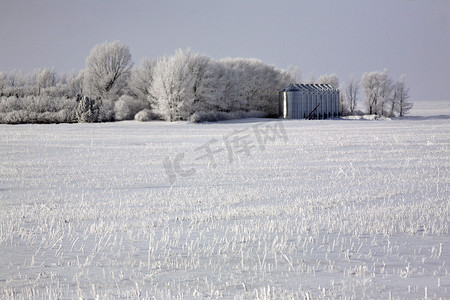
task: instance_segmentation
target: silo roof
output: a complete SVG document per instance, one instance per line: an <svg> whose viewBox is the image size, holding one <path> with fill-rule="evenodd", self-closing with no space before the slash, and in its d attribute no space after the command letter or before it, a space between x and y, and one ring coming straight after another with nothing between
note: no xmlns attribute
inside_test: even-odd
<svg viewBox="0 0 450 300"><path fill-rule="evenodd" d="M331 91L337 91L337 89L333 88L331 85L327 84L290 84L284 89L280 91L300 91L312 93L316 92Z"/></svg>

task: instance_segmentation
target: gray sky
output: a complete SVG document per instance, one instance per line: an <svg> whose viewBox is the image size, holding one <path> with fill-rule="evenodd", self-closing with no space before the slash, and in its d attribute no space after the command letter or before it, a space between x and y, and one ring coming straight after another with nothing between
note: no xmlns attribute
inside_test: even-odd
<svg viewBox="0 0 450 300"><path fill-rule="evenodd" d="M156 58L174 53L175 49L191 47L195 51L214 58L233 57L256 57L279 68L295 65L301 70L303 80L308 79L313 71L316 77L326 73L337 73L342 84L353 74L359 79L363 72L388 69L395 80L405 72L412 100L450 100L450 0L419 1L393 0L359 1L286 1L280 0L240 1L228 0L178 1L72 0L0 0L0 71L22 70L26 73L38 68L53 67L59 72L83 69L91 48L104 41L118 40L129 46L136 65L144 57Z"/></svg>

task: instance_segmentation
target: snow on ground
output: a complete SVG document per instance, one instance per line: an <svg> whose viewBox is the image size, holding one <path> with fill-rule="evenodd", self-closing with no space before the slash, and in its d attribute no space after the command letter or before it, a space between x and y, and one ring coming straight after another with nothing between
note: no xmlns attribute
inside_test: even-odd
<svg viewBox="0 0 450 300"><path fill-rule="evenodd" d="M440 101L418 101L413 103L413 107L411 110L411 117L431 117L450 118L450 100L442 100ZM412 118L408 116L407 118Z"/></svg>
<svg viewBox="0 0 450 300"><path fill-rule="evenodd" d="M445 106L438 114L420 115L388 121L346 120L325 120L321 121L256 119L203 124L154 122L145 123L125 122L98 124L77 124L0 126L0 298L220 298L384 298L446 298L450 295L449 182L450 111Z"/></svg>

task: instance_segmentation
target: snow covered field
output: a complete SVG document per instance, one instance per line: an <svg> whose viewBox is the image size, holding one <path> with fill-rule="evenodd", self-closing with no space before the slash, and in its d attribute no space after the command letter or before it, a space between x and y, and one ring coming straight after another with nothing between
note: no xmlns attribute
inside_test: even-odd
<svg viewBox="0 0 450 300"><path fill-rule="evenodd" d="M205 124L154 122L145 123L125 122L98 124L77 124L0 126L0 298L202 298L317 298L448 299L450 291L449 181L450 111L448 102L416 103L410 117L389 121L345 120L326 120L320 121L257 119Z"/></svg>

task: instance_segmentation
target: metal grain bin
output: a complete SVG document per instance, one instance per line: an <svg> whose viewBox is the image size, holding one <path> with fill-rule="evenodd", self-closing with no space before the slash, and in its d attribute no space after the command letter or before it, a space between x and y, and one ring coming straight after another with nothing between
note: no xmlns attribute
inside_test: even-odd
<svg viewBox="0 0 450 300"><path fill-rule="evenodd" d="M289 86L279 92L279 117L287 119L300 119L304 118L315 119L322 119L339 116L339 90L332 87L326 84L290 84Z"/></svg>

